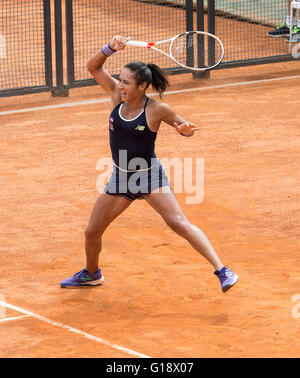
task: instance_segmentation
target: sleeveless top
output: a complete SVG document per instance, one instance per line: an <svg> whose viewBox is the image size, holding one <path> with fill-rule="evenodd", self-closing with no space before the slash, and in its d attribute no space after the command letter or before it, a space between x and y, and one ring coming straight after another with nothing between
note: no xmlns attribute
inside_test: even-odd
<svg viewBox="0 0 300 378"><path fill-rule="evenodd" d="M124 170L129 170L149 169L152 165L151 158L156 158L155 151L155 142L157 133L150 130L147 123L145 110L149 99L148 96L143 109L135 118L129 120L122 117L121 112L123 102L116 106L111 113L109 121L109 129L110 145L113 161L118 167Z"/></svg>

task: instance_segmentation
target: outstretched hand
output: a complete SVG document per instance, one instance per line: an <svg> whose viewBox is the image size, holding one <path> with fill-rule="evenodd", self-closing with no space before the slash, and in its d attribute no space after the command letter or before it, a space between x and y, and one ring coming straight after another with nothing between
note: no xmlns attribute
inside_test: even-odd
<svg viewBox="0 0 300 378"><path fill-rule="evenodd" d="M111 48L111 49L116 50L121 50L125 48L126 44L130 38L131 37L124 37L116 35L116 36L113 37L109 44Z"/></svg>
<svg viewBox="0 0 300 378"><path fill-rule="evenodd" d="M200 130L201 129L197 127L193 124L188 122L181 123L183 124L178 125L178 123L174 122L174 126L177 132L182 135L188 137L192 136L196 130Z"/></svg>

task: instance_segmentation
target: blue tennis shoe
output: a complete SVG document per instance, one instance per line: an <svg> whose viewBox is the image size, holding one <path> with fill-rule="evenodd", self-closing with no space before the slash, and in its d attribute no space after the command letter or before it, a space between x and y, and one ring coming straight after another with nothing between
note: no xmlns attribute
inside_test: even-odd
<svg viewBox="0 0 300 378"><path fill-rule="evenodd" d="M218 270L213 273L218 277L221 284L222 290L224 292L225 292L231 288L232 286L238 282L238 275L237 275L232 271L227 267L229 266L225 266L220 270Z"/></svg>
<svg viewBox="0 0 300 378"><path fill-rule="evenodd" d="M104 278L102 274L101 269L98 269L96 273L92 274L90 273L85 269L84 269L79 272L73 275L72 277L68 278L60 283L60 286L63 288L71 287L86 286L96 286L101 284L104 280Z"/></svg>

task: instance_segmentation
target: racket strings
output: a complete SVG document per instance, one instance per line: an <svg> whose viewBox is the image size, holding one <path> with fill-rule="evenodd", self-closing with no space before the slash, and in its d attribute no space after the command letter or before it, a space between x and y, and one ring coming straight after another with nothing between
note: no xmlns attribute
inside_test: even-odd
<svg viewBox="0 0 300 378"><path fill-rule="evenodd" d="M181 35L174 40L171 46L170 53L177 62L181 65L192 68L207 68L211 67L217 63L218 61L222 59L222 53L223 55L222 47L218 40L206 34L202 34L194 32L189 32L191 33Z"/></svg>

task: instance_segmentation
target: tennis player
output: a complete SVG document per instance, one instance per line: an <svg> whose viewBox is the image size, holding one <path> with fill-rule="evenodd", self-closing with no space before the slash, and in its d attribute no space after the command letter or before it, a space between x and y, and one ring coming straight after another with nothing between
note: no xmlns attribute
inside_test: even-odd
<svg viewBox="0 0 300 378"><path fill-rule="evenodd" d="M156 157L154 149L155 140L162 121L173 127L176 132L185 137L191 137L199 128L190 122L186 121L169 106L152 98L147 97L146 90L150 85L161 96L168 86L168 81L163 71L157 65L138 62L133 62L126 65L122 70L119 77L119 81L112 77L103 66L108 57L125 48L128 38L115 36L111 41L100 49L87 63L88 70L103 89L107 92L111 99L113 108L109 120L110 144L114 167L112 175L107 185L95 203L85 234L86 268L77 273L73 276L61 282L61 287L67 287L93 285L100 285L104 280L99 264L99 256L102 245L102 235L110 223L126 209L136 199L144 198L153 209L157 211L172 230L189 242L192 247L211 263L214 268L214 272L219 279L223 293L232 287L238 280L238 276L223 264L204 233L197 227L189 222L180 207L171 188L167 177L159 161Z"/></svg>

